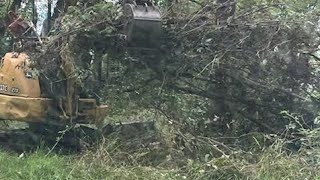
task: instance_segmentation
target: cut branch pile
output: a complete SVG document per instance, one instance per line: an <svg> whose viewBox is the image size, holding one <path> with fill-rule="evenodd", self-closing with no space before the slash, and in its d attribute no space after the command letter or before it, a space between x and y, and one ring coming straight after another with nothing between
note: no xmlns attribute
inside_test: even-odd
<svg viewBox="0 0 320 180"><path fill-rule="evenodd" d="M118 8L108 3L100 3L90 7L70 7L69 11L57 23L56 35L52 36L44 51L36 58L44 78L49 77L50 81L49 85L68 79L72 79L72 83L66 86L78 88L71 90L77 94L95 97L101 100L122 100L126 97L143 107L157 107L170 112L175 105L176 114L187 126L191 126L197 133L202 132L207 135L201 127L209 121L214 130L211 129L209 133L223 132L242 133L253 131L280 133L289 121L280 114L284 111L299 114L308 126L313 124L314 119L317 114L319 81L317 52L318 42L315 36L316 25L308 29L303 19L296 20L281 19L277 13L279 4L269 4L253 6L250 10L239 3L237 13L230 13L222 21L217 14L221 8L221 4L203 3L196 3L188 1L170 5L163 18L163 37L160 48L151 53L138 50L126 49L121 30L121 24L118 20L121 14ZM178 97L182 97L187 104L182 107ZM196 122L189 122L189 118L194 118ZM52 95L62 94L51 91ZM50 89L63 89L58 86Z"/></svg>

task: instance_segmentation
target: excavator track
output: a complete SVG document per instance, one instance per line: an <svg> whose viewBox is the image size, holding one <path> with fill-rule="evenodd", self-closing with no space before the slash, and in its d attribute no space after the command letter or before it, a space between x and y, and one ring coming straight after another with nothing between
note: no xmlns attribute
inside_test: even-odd
<svg viewBox="0 0 320 180"><path fill-rule="evenodd" d="M127 145L132 147L135 146L146 146L147 144L154 143L156 134L155 128L153 122L132 122L128 123L122 123L110 124L98 130L98 129L80 125L79 124L72 127L66 127L43 124L29 124L29 127L9 129L0 129L0 145L1 149L19 153L32 151L40 149L50 152L56 152L69 154L70 153L76 153L93 148L98 144L101 137L109 138L109 135L116 133L117 137L121 137L127 141L128 141Z"/></svg>
<svg viewBox="0 0 320 180"><path fill-rule="evenodd" d="M15 130L5 131L0 131L0 145L2 149L12 151L18 152L22 152L31 149L32 149L36 146L32 143L29 142L31 142L29 138L31 138L32 137L28 135L28 131L24 129L19 129Z"/></svg>
<svg viewBox="0 0 320 180"><path fill-rule="evenodd" d="M78 152L81 148L79 138L75 136L71 136L68 134L64 135L59 133L48 135L50 134L42 134L28 128L26 129L17 129L5 131L0 131L0 145L2 149L20 153L23 152L28 152L43 148L51 151L72 152Z"/></svg>

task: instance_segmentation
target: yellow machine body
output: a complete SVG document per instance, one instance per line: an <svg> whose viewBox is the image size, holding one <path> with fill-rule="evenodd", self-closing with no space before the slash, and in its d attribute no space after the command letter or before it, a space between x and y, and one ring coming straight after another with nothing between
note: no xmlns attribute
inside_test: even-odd
<svg viewBox="0 0 320 180"><path fill-rule="evenodd" d="M30 61L27 55L23 53L19 54L15 53L8 53L0 60L0 94L10 95L11 96L31 97L33 98L40 97L40 88L38 76L36 73L36 70L29 68L30 64Z"/></svg>
<svg viewBox="0 0 320 180"><path fill-rule="evenodd" d="M97 124L103 121L108 109L107 105L98 106L95 99L78 99L76 103L78 108L77 109L76 116L66 119L63 115L63 111L59 108L52 98L47 98L41 97L41 92L38 71L30 66L31 62L28 56L24 53L8 53L0 60L0 120L15 120L28 122L69 123L65 121L71 120L74 123L84 123Z"/></svg>

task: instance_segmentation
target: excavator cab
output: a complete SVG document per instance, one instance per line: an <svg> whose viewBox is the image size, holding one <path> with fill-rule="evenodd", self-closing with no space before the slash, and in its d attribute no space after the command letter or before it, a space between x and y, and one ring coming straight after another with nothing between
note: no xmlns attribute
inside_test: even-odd
<svg viewBox="0 0 320 180"><path fill-rule="evenodd" d="M155 6L152 0L127 0L123 2L124 18L125 19L124 26L124 30L127 37L128 45L130 47L145 47L151 48L159 45L159 40L161 32L161 14L159 8Z"/></svg>

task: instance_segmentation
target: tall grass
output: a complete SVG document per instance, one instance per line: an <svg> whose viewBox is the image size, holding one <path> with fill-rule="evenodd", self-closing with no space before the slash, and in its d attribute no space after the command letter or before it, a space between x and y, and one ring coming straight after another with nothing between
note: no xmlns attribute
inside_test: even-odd
<svg viewBox="0 0 320 180"><path fill-rule="evenodd" d="M255 162L251 162L242 155L235 155L227 157L214 158L207 162L200 163L189 159L185 159L187 165L182 167L168 168L164 166L145 166L137 164L133 165L126 165L125 161L119 162L112 162L112 155L108 155L100 150L91 153L91 151L81 155L70 156L52 155L46 156L45 153L35 152L31 154L27 154L20 158L18 154L4 152L0 152L0 179L16 180L17 179L84 179L127 179L131 180L140 179L216 179L259 179L263 180L312 179L320 179L320 171L319 167L309 163L300 155L288 155L284 153L280 153L272 149L269 149L259 155Z"/></svg>
<svg viewBox="0 0 320 180"><path fill-rule="evenodd" d="M133 149L131 145L126 148L126 142L122 140L117 136L107 139L103 139L97 147L79 154L69 155L48 154L43 151L39 150L33 153L19 154L0 151L0 179L7 179L11 180L22 179L72 179L90 179L94 180L99 179L126 179L124 180L147 179L163 180L172 179L234 179L279 180L296 179L320 179L320 168L319 157L320 147L316 141L320 131L310 130L305 132L305 135L302 140L303 144L297 152L292 152L287 150L287 141L280 138L271 145L263 147L260 151L245 151L238 149L230 154L219 157L207 158L205 160L193 159L184 155L180 150L171 148L164 145L152 147L138 147Z"/></svg>

